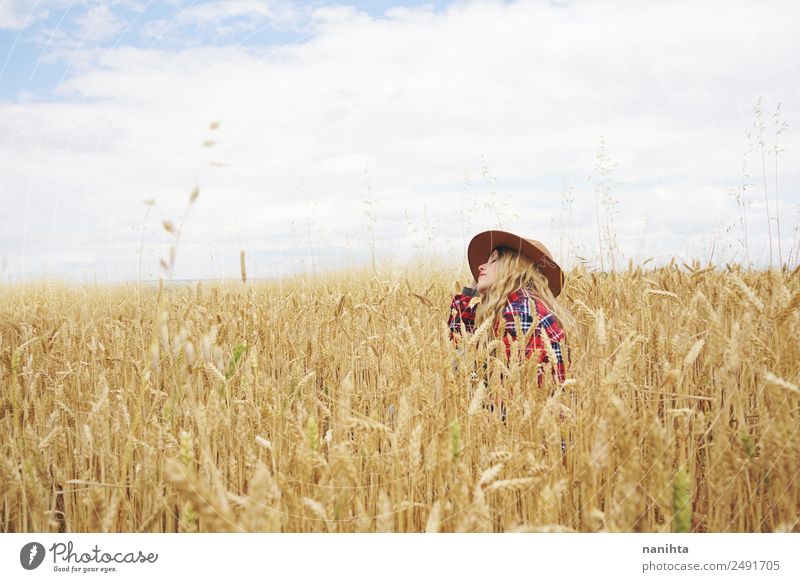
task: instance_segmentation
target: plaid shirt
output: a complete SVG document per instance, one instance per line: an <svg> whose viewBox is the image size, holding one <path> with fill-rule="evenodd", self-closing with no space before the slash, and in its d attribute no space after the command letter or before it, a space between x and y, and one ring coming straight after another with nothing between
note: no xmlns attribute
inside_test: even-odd
<svg viewBox="0 0 800 582"><path fill-rule="evenodd" d="M534 333L530 335L525 350L525 357L529 359L536 353L538 370L537 375L539 386L543 385L543 365L549 361L542 333L542 329L549 340L558 362L554 367L554 379L559 383L567 379L561 344L565 341L566 335L555 316L536 295L532 294L523 287L509 294L502 316L505 322L505 332L502 339L506 349L507 363L511 356L511 342L516 340L517 336L514 317L518 317L522 334L527 333L534 321L530 308L532 303L535 307L539 322ZM476 305L477 297L464 294L456 294L451 303L449 322L450 339L458 347L462 322L467 333L474 333ZM496 338L499 334L500 322L496 321L493 329ZM567 362L571 363L569 348L567 348Z"/></svg>

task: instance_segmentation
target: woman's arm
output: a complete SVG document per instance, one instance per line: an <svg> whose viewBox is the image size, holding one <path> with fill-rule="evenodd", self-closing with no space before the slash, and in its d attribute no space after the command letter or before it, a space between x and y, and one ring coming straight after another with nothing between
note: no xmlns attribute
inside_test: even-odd
<svg viewBox="0 0 800 582"><path fill-rule="evenodd" d="M454 296L451 302L449 314L448 326L450 331L450 340L457 345L461 332L461 324L464 323L464 328L467 333L474 333L475 307L473 300L476 292L473 288L465 287L461 293Z"/></svg>

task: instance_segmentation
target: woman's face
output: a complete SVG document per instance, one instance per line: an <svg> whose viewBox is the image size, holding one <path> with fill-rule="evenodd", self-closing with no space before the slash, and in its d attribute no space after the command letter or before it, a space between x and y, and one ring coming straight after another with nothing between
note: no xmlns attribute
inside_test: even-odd
<svg viewBox="0 0 800 582"><path fill-rule="evenodd" d="M482 294L486 293L495 279L497 264L499 258L497 250L495 248L490 255L486 263L481 264L479 267L479 275L477 283L477 291Z"/></svg>

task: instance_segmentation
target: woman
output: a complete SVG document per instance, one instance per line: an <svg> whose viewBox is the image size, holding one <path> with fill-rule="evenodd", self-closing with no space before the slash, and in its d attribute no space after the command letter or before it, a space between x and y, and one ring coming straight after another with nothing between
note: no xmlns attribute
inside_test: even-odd
<svg viewBox="0 0 800 582"><path fill-rule="evenodd" d="M520 329L528 338L524 351L526 358L536 357L538 385L542 385L544 378L543 369L551 357L555 358L553 376L558 383L564 382L566 375L562 346L566 339L565 325L572 326L572 316L556 301L564 282L563 272L542 243L502 231L484 231L474 237L468 246L468 259L472 273L477 281L476 289L465 288L462 293L454 296L451 305L449 322L450 338L458 346L463 324L464 331L472 333L483 325L493 327L490 339L501 338L505 346L507 363L511 356L511 343L517 339L516 317L519 321ZM528 335L529 329L535 325L534 331ZM570 362L569 349L565 358Z"/></svg>

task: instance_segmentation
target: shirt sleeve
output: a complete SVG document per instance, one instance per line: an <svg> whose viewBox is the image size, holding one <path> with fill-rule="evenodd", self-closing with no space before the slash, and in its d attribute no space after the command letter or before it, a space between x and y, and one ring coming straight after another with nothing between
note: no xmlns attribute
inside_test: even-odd
<svg viewBox="0 0 800 582"><path fill-rule="evenodd" d="M556 382L561 383L566 379L566 372L562 350L562 344L565 340L565 334L554 314L538 301L533 299L539 320L534 333L530 334L525 350L526 360L536 356L537 364L537 377L540 387L543 382L543 372L545 365L549 360L545 340L549 340L557 361L554 366L553 377ZM511 343L517 339L517 330L515 322L515 317L519 318L520 330L525 335L534 323L534 318L527 300L509 302L503 314L506 323L505 328L506 334L502 337L506 348L507 362L511 357Z"/></svg>
<svg viewBox="0 0 800 582"><path fill-rule="evenodd" d="M450 332L450 340L458 347L458 341L461 335L461 324L464 323L464 328L467 333L474 333L475 310L475 306L469 306L473 296L465 294L457 294L452 298L449 315L448 325Z"/></svg>

